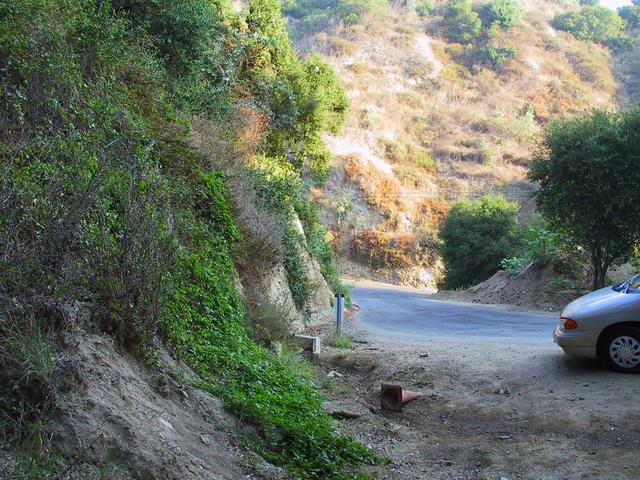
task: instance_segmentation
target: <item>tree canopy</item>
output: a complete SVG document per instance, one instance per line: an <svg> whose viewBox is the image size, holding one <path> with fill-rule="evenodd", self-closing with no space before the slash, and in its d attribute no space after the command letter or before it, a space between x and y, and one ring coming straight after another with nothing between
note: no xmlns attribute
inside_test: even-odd
<svg viewBox="0 0 640 480"><path fill-rule="evenodd" d="M640 28L640 3L635 2L631 5L626 5L618 9L619 14L626 22L628 29Z"/></svg>
<svg viewBox="0 0 640 480"><path fill-rule="evenodd" d="M640 170L638 166L640 159L640 107L631 110L614 113L598 109L585 116L553 122L544 130L544 135L531 167L530 178L541 186L536 195L538 208L552 226L589 252L593 270L592 289L603 286L607 270L611 264L629 254L633 245L640 236Z"/></svg>

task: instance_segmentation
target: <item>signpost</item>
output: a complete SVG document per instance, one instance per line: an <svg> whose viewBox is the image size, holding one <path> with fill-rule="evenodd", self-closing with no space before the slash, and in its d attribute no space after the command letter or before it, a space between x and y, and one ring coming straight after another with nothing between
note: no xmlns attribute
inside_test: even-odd
<svg viewBox="0 0 640 480"><path fill-rule="evenodd" d="M336 325L337 334L341 334L341 327L344 320L344 294L340 294L336 293L335 296L335 303Z"/></svg>

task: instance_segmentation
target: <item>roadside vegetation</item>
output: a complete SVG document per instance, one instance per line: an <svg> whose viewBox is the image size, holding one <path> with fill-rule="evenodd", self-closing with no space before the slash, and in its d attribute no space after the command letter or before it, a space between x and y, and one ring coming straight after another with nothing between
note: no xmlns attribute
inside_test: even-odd
<svg viewBox="0 0 640 480"><path fill-rule="evenodd" d="M587 116L553 122L546 128L539 148L534 157L529 177L540 184L540 188L536 194L537 205L551 227L574 245L583 248L588 254L592 276L591 290L603 287L608 269L614 264L628 259L640 238L640 215L636 207L638 198L637 189L638 182L636 164L640 147L640 107L631 110L617 112L595 111Z"/></svg>
<svg viewBox="0 0 640 480"><path fill-rule="evenodd" d="M477 201L465 200L455 204L449 212L440 233L443 244L442 255L446 270L443 286L448 289L472 286L488 278L499 269L501 260L519 247L520 238L516 219L518 211L517 203L507 201L503 196L487 196Z"/></svg>
<svg viewBox="0 0 640 480"><path fill-rule="evenodd" d="M529 177L540 186L535 195L538 211L546 223L519 227L516 222L517 204L510 204L503 199L487 198L475 202L463 201L453 206L443 225L441 233L443 259L446 270L445 288L467 287L488 278L500 267L511 274L517 274L533 263L540 268L551 264L559 282L568 282L586 289L587 283L592 291L606 285L608 268L627 262L634 264L640 235L637 203L635 163L640 140L640 108L615 112L596 110L584 116L552 121L545 129L531 165Z"/></svg>
<svg viewBox="0 0 640 480"><path fill-rule="evenodd" d="M329 156L320 135L339 129L349 105L332 69L317 56L301 60L291 47L276 0L251 0L248 10L235 15L222 4L203 0L146 2L134 0L49 2L42 0L0 1L0 112L0 252L0 362L3 388L0 397L0 428L18 451L27 447L23 440L34 439L41 455L31 456L30 465L18 462L16 474L28 470L28 478L52 478L66 470L67 459L58 455L43 424L54 410L51 355L59 347L57 334L66 327L56 312L79 301L93 309L95 327L114 336L125 350L153 359L155 339L161 339L201 377L200 387L221 396L228 407L261 432L255 448L265 458L305 478L346 476L344 467L377 461L372 451L340 433L320 407L320 396L311 380L250 338L245 305L237 292L236 260L261 254L283 259L295 305L303 318L314 290L301 255L305 250L316 258L334 289L343 291L334 267L331 240L306 196L309 188L327 177ZM243 166L255 204L254 219L275 224L272 244L256 241L256 232L237 220L240 206L231 201L225 167L237 161L228 151L245 151ZM218 132L219 147L213 155L193 148L191 121L196 118ZM304 234L294 226L300 217Z"/></svg>

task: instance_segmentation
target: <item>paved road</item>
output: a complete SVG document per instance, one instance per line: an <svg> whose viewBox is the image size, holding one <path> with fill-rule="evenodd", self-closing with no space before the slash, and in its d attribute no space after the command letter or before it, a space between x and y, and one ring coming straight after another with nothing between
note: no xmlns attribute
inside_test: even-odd
<svg viewBox="0 0 640 480"><path fill-rule="evenodd" d="M544 313L512 312L504 307L485 305L470 304L430 299L427 294L395 288L390 286L365 284L356 286L352 291L353 301L361 307L356 319L362 326L379 334L398 336L477 340L482 342L507 340L511 343L552 343L552 331L558 321L558 316Z"/></svg>

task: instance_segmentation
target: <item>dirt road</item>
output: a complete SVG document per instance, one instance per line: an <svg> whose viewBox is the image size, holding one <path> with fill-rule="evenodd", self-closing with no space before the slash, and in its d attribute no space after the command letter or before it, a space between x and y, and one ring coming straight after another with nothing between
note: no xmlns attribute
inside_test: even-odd
<svg viewBox="0 0 640 480"><path fill-rule="evenodd" d="M390 465L375 470L375 477L392 479L640 479L640 377L609 372L596 362L569 359L549 340L545 343L504 342L470 336L455 340L426 336L418 339L370 328L361 318L376 309L376 303L360 298L360 312L347 322L345 331L355 341L351 349L330 349L322 356L321 369L328 373L333 370L339 374L324 379L324 394L353 407L365 406L365 413L357 418L342 421L345 428L392 460ZM408 389L426 392L428 397L412 402L399 414L379 410L379 388L382 381L398 382ZM395 308L402 314L403 302L398 301Z"/></svg>

